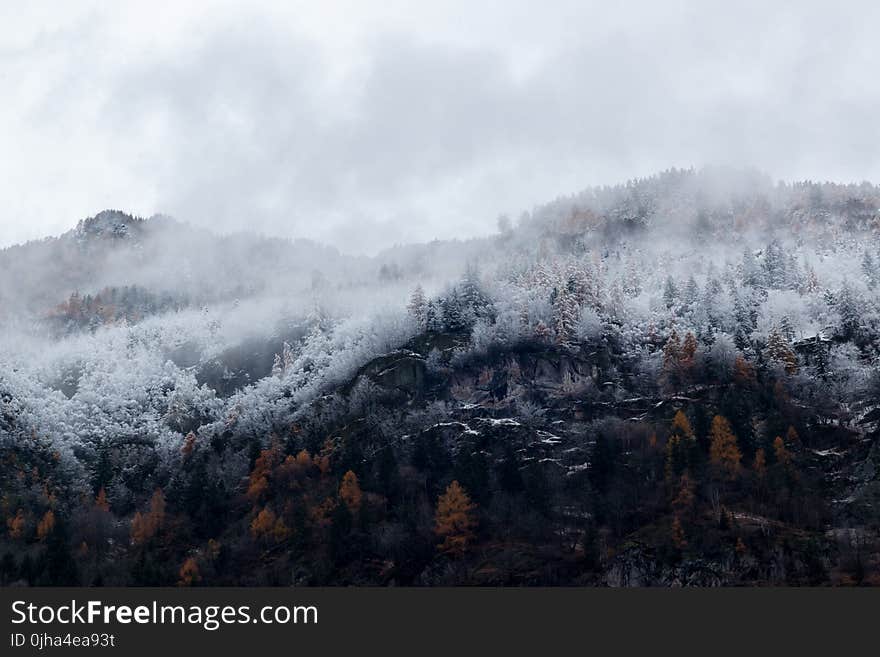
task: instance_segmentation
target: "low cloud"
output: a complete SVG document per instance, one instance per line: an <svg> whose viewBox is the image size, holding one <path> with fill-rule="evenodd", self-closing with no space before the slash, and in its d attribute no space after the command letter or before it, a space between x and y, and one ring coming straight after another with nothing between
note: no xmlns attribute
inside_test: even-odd
<svg viewBox="0 0 880 657"><path fill-rule="evenodd" d="M433 8L403 19L354 13L338 35L315 28L338 18L315 9L301 21L266 12L197 8L179 19L192 30L152 35L149 13L138 27L100 10L76 12L27 40L2 35L0 82L5 98L0 136L14 154L0 166L0 244L58 232L106 206L147 214L161 212L224 232L249 227L260 232L332 242L349 252L372 252L395 243L489 233L499 213L517 214L539 203L595 183L610 183L673 166L729 164L758 166L777 178L880 179L877 145L880 131L875 114L880 92L869 85L874 34L868 29L879 10L865 2L829 14L816 2L764 8L758 4L671 3L662 12L650 3L634 3L623 13L593 4L552 3L539 14L508 4L476 9L461 5L457 32L451 10L439 17Z"/></svg>

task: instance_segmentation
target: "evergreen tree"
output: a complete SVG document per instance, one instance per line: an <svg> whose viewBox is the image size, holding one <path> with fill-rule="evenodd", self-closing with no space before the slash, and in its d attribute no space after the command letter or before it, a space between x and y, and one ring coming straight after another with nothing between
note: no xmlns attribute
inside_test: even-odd
<svg viewBox="0 0 880 657"><path fill-rule="evenodd" d="M443 317L443 309L442 305L439 301L433 300L427 303L425 314L425 320L426 330L433 332L440 332L444 330Z"/></svg>
<svg viewBox="0 0 880 657"><path fill-rule="evenodd" d="M428 323L428 303L421 285L417 285L410 298L407 308L409 315L415 320L416 324L421 330L426 330Z"/></svg>
<svg viewBox="0 0 880 657"><path fill-rule="evenodd" d="M861 313L864 305L857 292L845 281L843 286L835 298L834 302L834 306L840 317L840 331L842 336L847 340L851 340L859 335L861 326Z"/></svg>
<svg viewBox="0 0 880 657"><path fill-rule="evenodd" d="M753 331L753 327L749 311L741 295L736 294L734 300L734 320L735 324L734 333L734 342L737 348L742 351L746 350L749 346L751 342L751 336Z"/></svg>
<svg viewBox="0 0 880 657"><path fill-rule="evenodd" d="M470 325L477 319L484 318L490 315L490 300L484 292L476 266L469 264L466 268L464 275L458 286L460 299L466 322Z"/></svg>
<svg viewBox="0 0 880 657"><path fill-rule="evenodd" d="M458 288L453 288L441 299L442 315L442 323L445 330L456 332L467 329L472 323L473 319L473 315L470 308L464 302Z"/></svg>
<svg viewBox="0 0 880 657"><path fill-rule="evenodd" d="M667 308L670 309L674 306L677 298L677 291L674 280L671 275L668 275L664 284L663 299Z"/></svg>
<svg viewBox="0 0 880 657"><path fill-rule="evenodd" d="M576 343L578 322L580 314L575 295L567 282L554 289L553 294L551 295L553 311L554 327L557 343L564 347L571 347Z"/></svg>
<svg viewBox="0 0 880 657"><path fill-rule="evenodd" d="M741 268L743 285L756 289L763 289L764 283L764 276L753 252L749 249L745 249L743 254Z"/></svg>
<svg viewBox="0 0 880 657"><path fill-rule="evenodd" d="M870 252L866 249L864 252L861 266L868 288L873 290L877 285L880 278L880 270Z"/></svg>
<svg viewBox="0 0 880 657"><path fill-rule="evenodd" d="M683 305L685 310L689 311L693 310L698 300L699 294L699 288L693 275L690 275L687 281L683 295Z"/></svg>
<svg viewBox="0 0 880 657"><path fill-rule="evenodd" d="M788 285L788 278L785 253L779 241L774 239L767 247L764 261L765 279L768 287L772 289L785 289Z"/></svg>
<svg viewBox="0 0 880 657"><path fill-rule="evenodd" d="M640 296L642 288L638 267L634 261L630 260L627 264L626 270L624 278L623 291L625 295L632 298Z"/></svg>

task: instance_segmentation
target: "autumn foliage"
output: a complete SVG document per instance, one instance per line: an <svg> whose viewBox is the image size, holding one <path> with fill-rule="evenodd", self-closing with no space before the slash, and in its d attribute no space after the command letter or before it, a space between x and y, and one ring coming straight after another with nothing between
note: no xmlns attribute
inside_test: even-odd
<svg viewBox="0 0 880 657"><path fill-rule="evenodd" d="M142 545L150 541L158 532L162 526L165 518L165 508L166 504L164 495L161 489L156 489L151 499L149 511L144 514L136 512L131 524L131 541L136 545Z"/></svg>
<svg viewBox="0 0 880 657"><path fill-rule="evenodd" d="M345 474L339 489L339 497L346 505L351 512L355 513L360 509L362 501L362 492L356 474L349 469Z"/></svg>
<svg viewBox="0 0 880 657"><path fill-rule="evenodd" d="M283 519L278 517L269 507L265 507L255 516L251 523L250 528L252 536L256 539L268 542L279 542L284 540L291 534Z"/></svg>
<svg viewBox="0 0 880 657"><path fill-rule="evenodd" d="M186 559L179 570L179 577L178 586L188 587L198 583L201 579L200 570L196 558L191 556Z"/></svg>
<svg viewBox="0 0 880 657"><path fill-rule="evenodd" d="M443 540L438 546L441 551L453 555L460 555L464 553L474 538L474 532L477 522L475 516L476 505L472 503L467 493L456 479L450 483L445 492L439 497L435 518L435 534Z"/></svg>
<svg viewBox="0 0 880 657"><path fill-rule="evenodd" d="M712 421L710 436L711 440L710 453L710 462L730 479L735 478L739 472L742 455L738 447L737 439L733 432L727 419L720 415L716 415Z"/></svg>
<svg viewBox="0 0 880 657"><path fill-rule="evenodd" d="M23 537L26 523L26 518L23 509L19 508L14 516L7 519L7 528L11 539L16 540Z"/></svg>
<svg viewBox="0 0 880 657"><path fill-rule="evenodd" d="M44 540L51 534L55 527L56 522L54 513L50 508L44 515L37 527L37 535L40 540Z"/></svg>

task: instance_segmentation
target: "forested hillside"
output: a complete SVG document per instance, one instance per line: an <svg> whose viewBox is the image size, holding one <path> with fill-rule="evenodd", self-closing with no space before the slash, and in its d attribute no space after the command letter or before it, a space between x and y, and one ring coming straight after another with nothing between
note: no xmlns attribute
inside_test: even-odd
<svg viewBox="0 0 880 657"><path fill-rule="evenodd" d="M101 212L62 236L0 250L0 585L204 585L867 585L880 583L880 188L869 184L775 183L752 171L673 170L615 187L591 188L510 219L499 217L497 234L480 239L398 246L373 257L352 257L320 245L247 234L216 235L161 216L142 220L116 211Z"/></svg>

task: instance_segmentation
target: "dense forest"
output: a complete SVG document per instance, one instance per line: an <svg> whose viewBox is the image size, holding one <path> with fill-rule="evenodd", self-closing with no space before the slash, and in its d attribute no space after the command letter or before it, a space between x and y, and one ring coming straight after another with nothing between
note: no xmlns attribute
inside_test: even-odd
<svg viewBox="0 0 880 657"><path fill-rule="evenodd" d="M527 585L654 586L658 585L880 585L880 188L870 184L776 183L754 170L673 170L613 187L591 188L510 219L499 216L497 234L478 239L395 246L374 257L353 257L320 245L247 234L217 235L162 216L142 220L114 210L100 213L61 236L0 250L0 585Z"/></svg>

